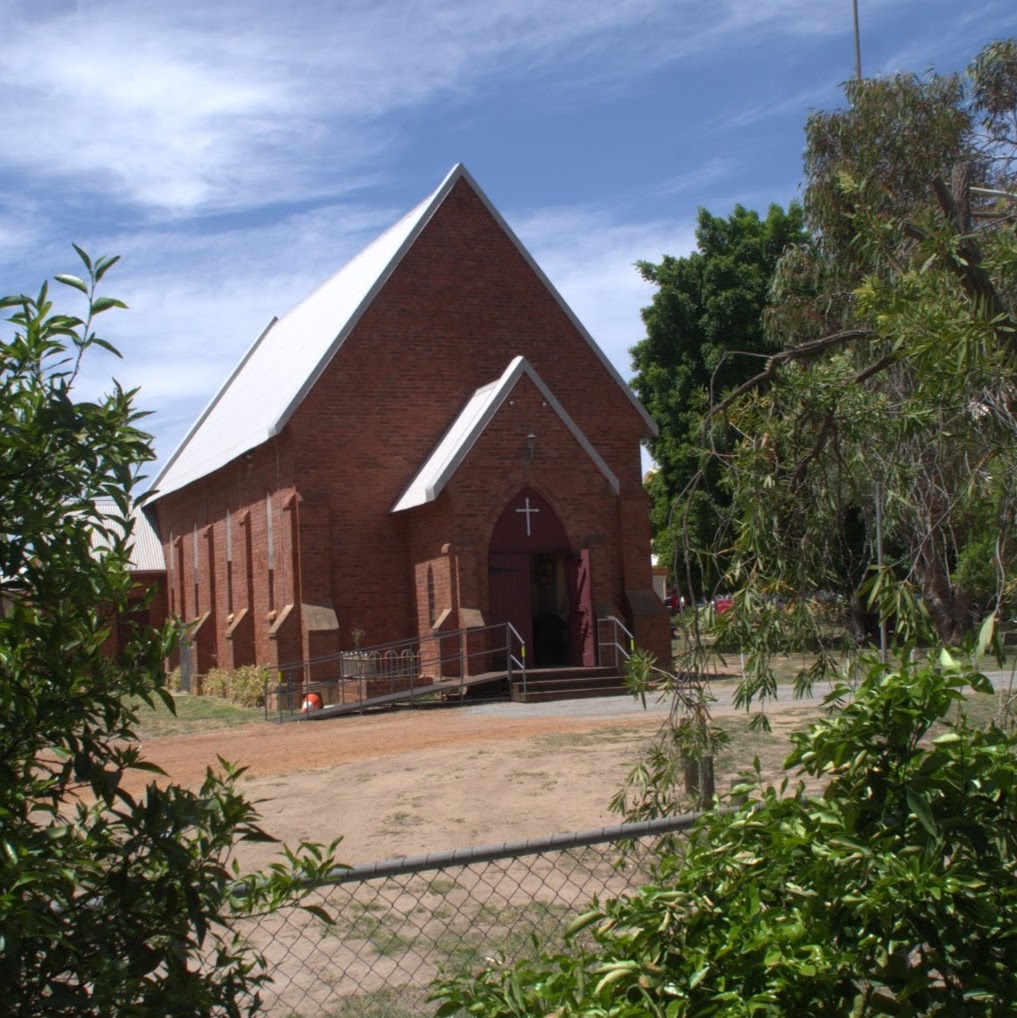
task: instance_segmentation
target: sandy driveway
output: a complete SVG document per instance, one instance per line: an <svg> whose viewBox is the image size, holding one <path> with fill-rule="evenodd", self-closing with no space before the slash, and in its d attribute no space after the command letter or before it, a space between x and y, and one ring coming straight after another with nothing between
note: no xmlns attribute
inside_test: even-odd
<svg viewBox="0 0 1017 1018"><path fill-rule="evenodd" d="M339 854L343 862L356 863L542 835L619 822L607 805L667 710L661 704L644 711L628 697L537 706L505 704L425 710L407 710L305 723L251 725L212 734L146 741L143 755L161 766L180 784L197 785L218 755L248 767L242 787L259 805L266 830L283 841L344 839ZM244 846L241 856L245 865L261 866L274 856L270 846ZM732 708L718 705L718 714ZM136 788L145 782L139 773Z"/></svg>

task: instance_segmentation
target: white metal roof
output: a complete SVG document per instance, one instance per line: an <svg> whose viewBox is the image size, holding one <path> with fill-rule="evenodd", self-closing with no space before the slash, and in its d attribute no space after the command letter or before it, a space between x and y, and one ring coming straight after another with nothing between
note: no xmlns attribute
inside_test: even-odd
<svg viewBox="0 0 1017 1018"><path fill-rule="evenodd" d="M166 570L162 546L151 524L145 514L139 507L135 506L130 512L133 520L132 543L129 564L131 572L160 572ZM122 517L116 503L111 499L96 499L96 508L112 522ZM93 549L109 548L109 541L100 530L92 530L91 542Z"/></svg>
<svg viewBox="0 0 1017 1018"><path fill-rule="evenodd" d="M279 433L441 203L460 179L466 180L551 293L641 415L653 435L658 431L650 416L461 163L457 163L434 192L283 317L271 321L190 429L152 484L160 495L174 491L222 466Z"/></svg>
<svg viewBox="0 0 1017 1018"><path fill-rule="evenodd" d="M454 474L522 376L526 374L540 391L543 398L559 417L579 444L608 481L615 495L620 491L616 476L525 358L517 355L510 363L499 379L476 390L390 511L397 512L434 501Z"/></svg>

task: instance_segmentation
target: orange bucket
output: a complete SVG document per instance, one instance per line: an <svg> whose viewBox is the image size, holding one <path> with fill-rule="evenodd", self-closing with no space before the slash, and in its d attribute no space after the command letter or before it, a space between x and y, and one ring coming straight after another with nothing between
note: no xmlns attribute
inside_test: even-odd
<svg viewBox="0 0 1017 1018"><path fill-rule="evenodd" d="M301 709L301 713L322 709L323 703L320 695L312 692L306 695L303 701Z"/></svg>

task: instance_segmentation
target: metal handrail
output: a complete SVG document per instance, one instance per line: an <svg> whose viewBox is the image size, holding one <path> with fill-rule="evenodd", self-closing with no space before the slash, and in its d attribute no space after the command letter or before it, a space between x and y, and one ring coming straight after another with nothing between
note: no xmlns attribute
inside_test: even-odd
<svg viewBox="0 0 1017 1018"><path fill-rule="evenodd" d="M510 622L490 626L462 628L422 638L418 637L340 651L286 664L274 669L277 678L266 681L264 689L265 719L276 713L279 720L296 715L311 716L301 708L312 692L324 700L326 692L339 696L338 702L320 706L363 706L372 682L376 686L388 680L388 693L372 693L370 697L404 695L408 698L456 688L450 681L442 679L446 663L455 662L459 678L459 694L464 693L471 660L505 652L507 675L511 684L513 666L521 672L525 691L526 677L526 645ZM467 651L467 639L491 632L504 632L504 644L488 645L474 652ZM312 671L321 671L334 663L338 673L323 679L311 679ZM270 709L270 687L275 689L275 709ZM421 648L423 642L438 652L426 654ZM451 640L455 648L450 654L445 649ZM346 662L352 662L352 671L346 671ZM396 680L409 684L396 687Z"/></svg>
<svg viewBox="0 0 1017 1018"><path fill-rule="evenodd" d="M511 690L512 664L517 665L522 675L523 694L525 699L527 688L526 645L522 637L511 622L505 622L506 638L507 674ZM520 646L521 660L511 653L512 635L516 638Z"/></svg>
<svg viewBox="0 0 1017 1018"><path fill-rule="evenodd" d="M614 666L619 668L619 655L623 661L628 661L635 649L635 640L634 635L616 616L608 616L597 619L598 652L598 662L603 664L603 651L607 648L614 650ZM605 624L610 624L613 629L613 639L605 641L601 639L601 627ZM627 639L624 644L619 639L619 629Z"/></svg>

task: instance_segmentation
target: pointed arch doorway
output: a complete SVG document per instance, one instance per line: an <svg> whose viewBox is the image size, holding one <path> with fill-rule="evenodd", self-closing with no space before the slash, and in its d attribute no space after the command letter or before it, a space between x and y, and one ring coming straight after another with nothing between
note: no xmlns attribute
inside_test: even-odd
<svg viewBox="0 0 1017 1018"><path fill-rule="evenodd" d="M494 528L489 547L489 576L490 616L493 623L511 622L527 645L529 666L537 668L595 664L593 612L588 550L574 551L570 546L565 528L551 506L533 490L526 488L510 499Z"/></svg>

